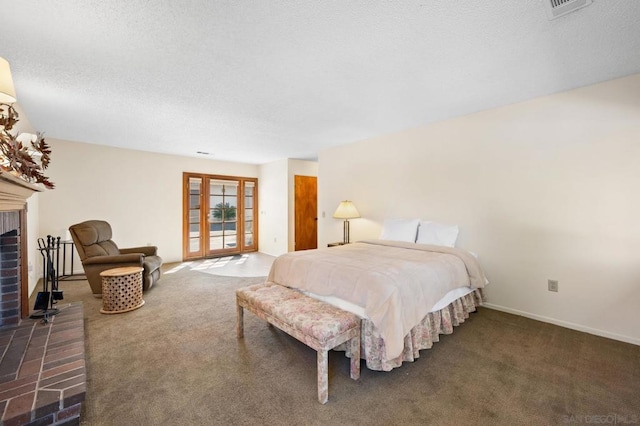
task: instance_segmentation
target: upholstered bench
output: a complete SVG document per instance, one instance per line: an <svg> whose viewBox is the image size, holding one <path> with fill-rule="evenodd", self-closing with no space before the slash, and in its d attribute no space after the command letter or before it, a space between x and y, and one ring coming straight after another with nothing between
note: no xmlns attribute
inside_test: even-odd
<svg viewBox="0 0 640 426"><path fill-rule="evenodd" d="M357 315L347 312L286 287L269 283L250 286L236 290L237 314L237 338L243 338L243 309L247 310L317 351L318 400L323 404L328 401L328 351L345 342L350 341L350 348L352 355L350 366L350 377L356 381L360 375L360 319Z"/></svg>

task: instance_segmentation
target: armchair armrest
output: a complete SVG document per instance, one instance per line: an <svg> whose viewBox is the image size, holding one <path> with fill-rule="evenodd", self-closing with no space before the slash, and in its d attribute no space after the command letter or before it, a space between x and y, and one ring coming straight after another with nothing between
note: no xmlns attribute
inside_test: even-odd
<svg viewBox="0 0 640 426"><path fill-rule="evenodd" d="M122 254L141 253L145 255L146 256L153 256L157 255L157 247L155 246L141 246L143 247L139 247L120 249L120 253Z"/></svg>
<svg viewBox="0 0 640 426"><path fill-rule="evenodd" d="M89 265L114 264L127 263L136 263L142 265L143 259L143 254L139 252L135 253L107 256L97 256L89 258L84 259L82 263L86 266Z"/></svg>

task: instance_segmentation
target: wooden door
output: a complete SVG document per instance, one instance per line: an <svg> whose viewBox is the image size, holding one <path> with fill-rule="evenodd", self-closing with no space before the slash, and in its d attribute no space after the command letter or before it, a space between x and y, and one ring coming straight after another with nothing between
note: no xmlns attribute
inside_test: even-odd
<svg viewBox="0 0 640 426"><path fill-rule="evenodd" d="M294 186L295 200L294 198L295 221L295 251L304 250L317 248L317 177L295 175Z"/></svg>

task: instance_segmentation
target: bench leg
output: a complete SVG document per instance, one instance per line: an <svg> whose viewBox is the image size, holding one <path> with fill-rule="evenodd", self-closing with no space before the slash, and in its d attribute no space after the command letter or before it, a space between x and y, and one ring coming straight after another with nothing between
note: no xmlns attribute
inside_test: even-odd
<svg viewBox="0 0 640 426"><path fill-rule="evenodd" d="M328 350L317 350L317 363L318 399L320 403L325 404L328 400Z"/></svg>
<svg viewBox="0 0 640 426"><path fill-rule="evenodd" d="M361 345L360 338L360 334L359 334L350 340L351 349L350 372L350 377L355 380L358 380L360 376L361 352L360 354Z"/></svg>
<svg viewBox="0 0 640 426"><path fill-rule="evenodd" d="M243 307L239 304L237 304L237 334L237 338L243 338L243 312L244 314Z"/></svg>

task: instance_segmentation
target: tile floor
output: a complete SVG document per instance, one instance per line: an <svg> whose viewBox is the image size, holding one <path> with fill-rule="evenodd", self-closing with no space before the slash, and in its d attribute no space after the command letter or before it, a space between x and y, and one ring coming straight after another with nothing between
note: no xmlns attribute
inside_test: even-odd
<svg viewBox="0 0 640 426"><path fill-rule="evenodd" d="M246 254L227 256L216 258L183 262L163 273L170 273L179 269L187 268L214 275L242 277L258 277L267 276L275 257L262 253L255 252Z"/></svg>

